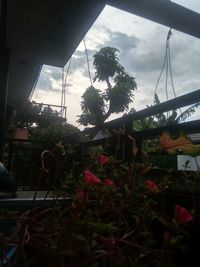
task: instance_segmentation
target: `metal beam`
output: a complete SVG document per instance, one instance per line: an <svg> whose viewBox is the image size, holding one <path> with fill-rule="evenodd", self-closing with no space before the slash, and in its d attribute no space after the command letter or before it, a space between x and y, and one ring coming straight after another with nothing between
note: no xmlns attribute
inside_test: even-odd
<svg viewBox="0 0 200 267"><path fill-rule="evenodd" d="M158 23L177 30L195 37L200 38L200 14L197 13L177 4L172 2L168 0L107 0L107 3L112 6L128 12L145 18Z"/></svg>

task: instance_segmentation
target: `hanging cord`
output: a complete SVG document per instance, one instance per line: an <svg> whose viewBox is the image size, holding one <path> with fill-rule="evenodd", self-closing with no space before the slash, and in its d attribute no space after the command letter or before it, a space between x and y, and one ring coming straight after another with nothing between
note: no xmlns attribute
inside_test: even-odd
<svg viewBox="0 0 200 267"><path fill-rule="evenodd" d="M155 96L157 92L159 83L163 73L165 66L166 64L167 66L167 75L168 73L168 65L172 66L171 65L171 64L172 63L168 64L169 58L169 41L172 35L172 32L170 27L170 30L168 32L167 37L165 50L164 59L160 74L159 75L157 80L155 89L154 94L154 99L155 101ZM170 74L172 72L171 70ZM168 80L168 78L165 79ZM171 61L171 56L170 59ZM166 84L167 86L167 81Z"/></svg>
<svg viewBox="0 0 200 267"><path fill-rule="evenodd" d="M61 100L60 104L61 108L60 113L61 117L63 117L63 108L64 104L65 92L65 87L64 83L65 81L65 71L63 66L62 71L62 80L61 95ZM60 139L61 136L61 130L62 122L60 121L58 129L58 135Z"/></svg>
<svg viewBox="0 0 200 267"><path fill-rule="evenodd" d="M65 69L63 66L62 71L62 83L61 100L61 104L60 102L61 109L60 113L62 117L64 117L66 120L66 86L69 73L69 71L71 66L72 56L69 61L68 68L67 66L66 76L65 73ZM58 130L58 134L60 138L61 136L61 134L62 122L60 122Z"/></svg>
<svg viewBox="0 0 200 267"><path fill-rule="evenodd" d="M164 70L166 67L165 85L165 92L167 101L169 100L168 85L168 80L170 77L170 80L172 88L173 93L175 98L176 98L176 94L174 85L172 69L171 62L170 42L170 39L173 33L172 34L172 29L170 28L167 35L165 51L163 64L161 70L160 74L159 75L156 84L154 95L154 100L155 102L155 97L157 93L159 83L161 79ZM167 111L167 118L169 117L169 113ZM181 109L179 109L180 113L182 113Z"/></svg>
<svg viewBox="0 0 200 267"><path fill-rule="evenodd" d="M169 68L169 64L168 55L169 43L169 39L170 37L168 32L168 34L166 46L166 50L167 52L166 57L167 55L166 62L166 70L165 85L165 90L166 98L167 102L169 100L168 91L168 76L169 70L168 72ZM169 117L169 112L168 110L166 116L168 120ZM171 32L171 29L170 30Z"/></svg>
<svg viewBox="0 0 200 267"><path fill-rule="evenodd" d="M87 61L88 72L89 80L90 78L91 87L93 87L93 82L91 76L90 66L89 62L89 58L87 49L85 40L83 37L83 43L85 48L85 52Z"/></svg>
<svg viewBox="0 0 200 267"><path fill-rule="evenodd" d="M169 72L168 71L169 67L168 69L169 65L168 58L167 56L166 65L166 70L165 85L165 91L167 102L169 100L168 91L168 74ZM168 57L168 52L167 55Z"/></svg>
<svg viewBox="0 0 200 267"><path fill-rule="evenodd" d="M174 85L173 76L172 68L171 63L171 53L170 49L171 51L170 46L170 37L171 37L173 33L172 34L171 28L170 28L167 39L168 41L168 48L167 46L168 50L167 48L168 56L168 67L170 75L170 79L173 93L175 98L177 97ZM181 108L179 108L180 114L182 114L182 112ZM185 123L185 120L184 121Z"/></svg>
<svg viewBox="0 0 200 267"><path fill-rule="evenodd" d="M60 104L61 108L61 112L60 112L62 117L65 117L66 120L66 85L69 73L69 71L71 66L72 56L69 61L68 68L67 66L66 76L65 73L65 68L62 68L62 85L61 98L61 102ZM61 130L62 122L60 122L58 133L60 137L61 135Z"/></svg>
<svg viewBox="0 0 200 267"><path fill-rule="evenodd" d="M70 58L66 74L65 76L65 70L63 67L62 72L62 87L61 102L61 108L65 107L66 105L66 85L69 73L70 68L71 66L71 62L72 58ZM62 108L62 112L61 114L63 117L63 113L64 111Z"/></svg>
<svg viewBox="0 0 200 267"><path fill-rule="evenodd" d="M165 66L166 66L166 70L165 83L165 91L167 102L169 98L168 93L168 76L169 70L168 72L169 68L169 52L168 54L169 48L169 41L171 37L172 34L171 27L170 30L169 30L167 35L165 51L163 64L161 70L161 71L157 80L154 94L154 98L153 102L155 102L155 97L157 93L159 83L161 79ZM167 111L167 119L169 115Z"/></svg>
<svg viewBox="0 0 200 267"><path fill-rule="evenodd" d="M168 50L169 64L170 77L173 93L175 98L176 98L176 94L174 85L173 76L171 62L171 57L170 46L170 42L169 44Z"/></svg>
<svg viewBox="0 0 200 267"><path fill-rule="evenodd" d="M62 110L64 95L64 74L65 76L64 68L62 68L62 84L61 97L61 104L60 102L61 110L61 117L62 115Z"/></svg>
<svg viewBox="0 0 200 267"><path fill-rule="evenodd" d="M33 89L32 87L31 93L28 99L28 101L31 101L31 99L36 89L39 79L41 75L42 69L43 66L41 65L38 70L37 76L34 82Z"/></svg>

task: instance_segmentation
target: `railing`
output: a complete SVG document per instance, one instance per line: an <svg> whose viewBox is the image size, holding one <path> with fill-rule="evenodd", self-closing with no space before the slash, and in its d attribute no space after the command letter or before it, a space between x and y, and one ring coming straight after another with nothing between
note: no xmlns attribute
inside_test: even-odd
<svg viewBox="0 0 200 267"><path fill-rule="evenodd" d="M182 123L175 123L170 125L166 125L162 127L150 129L143 131L138 131L133 128L133 122L139 120L144 119L148 117L178 109L182 108L189 105L195 104L200 102L200 90L198 90L193 92L176 98L162 103L154 106L149 107L139 111L105 123L97 127L90 128L85 130L84 133L89 135L93 135L99 131L103 131L108 130L112 132L113 129L124 129L125 135L122 140L123 144L123 153L128 153L128 150L130 150L130 143L127 138L127 135L131 133L133 134L137 141L137 145L140 149L144 140L150 140L154 139L159 136L159 134L166 131L172 133L173 135L177 135L181 132L188 134L200 133L200 121L199 119ZM112 138L93 140L88 141L90 142L81 143L82 147L93 146L97 146L105 143L109 139L110 143ZM126 160L129 158L125 156L121 156L121 158ZM115 140L112 144L116 145ZM200 141L196 139L195 142Z"/></svg>
<svg viewBox="0 0 200 267"><path fill-rule="evenodd" d="M147 117L154 116L154 115L166 112L184 107L190 105L200 102L200 89L193 92L162 103L139 111L117 119L107 122L98 127L90 128L92 129L88 129L84 132L90 132L95 131L101 129L107 129L120 127L124 124L127 125L131 123L135 120L138 120L143 119ZM196 125L200 128L199 124Z"/></svg>
<svg viewBox="0 0 200 267"><path fill-rule="evenodd" d="M67 117L67 107L65 106L63 106L52 104L38 103L34 101L34 104L37 105L41 105L43 109L45 108L49 109L47 108L51 109L51 107L56 108L57 115L64 118L65 120ZM59 110L59 111L57 110L58 108Z"/></svg>
<svg viewBox="0 0 200 267"><path fill-rule="evenodd" d="M200 102L200 90L196 91L188 94L168 101L155 106L150 107L128 115L121 118L110 121L105 123L98 127L94 127L81 132L88 136L94 136L100 130L108 130L113 133L115 129L120 129L120 128L124 130L124 134L121 138L121 149L118 154L119 158L129 161L130 159L130 141L127 137L128 133L133 133L136 139L138 148L141 148L142 142L145 140L151 140L158 137L163 131L167 131L175 135L181 132L188 134L200 133L200 121L199 119L192 121L185 122L180 124L168 125L158 128L150 129L143 131L137 131L133 129L133 122L147 117L177 109ZM33 154L34 147L38 148L40 144L31 140L10 140L10 151L8 151L9 155L9 166L12 170L12 163L13 159L20 159L20 151L22 151L30 156L28 160L35 164L36 156L34 159ZM110 137L97 140L90 139L90 141L80 143L78 147L77 145L78 154L81 158L81 152L84 152L85 148L93 146L98 146L109 142L115 149L117 137L113 135ZM33 190L40 170L40 162L37 162L37 172L33 175L33 168L28 169L28 165L24 163L24 169L22 165L22 171L21 175L24 176L24 186L21 182L21 189L27 190L27 179L30 179L30 175L34 176L29 187L29 190ZM47 190L49 186L49 179L44 186ZM13 141L18 141L18 146L15 151L15 142ZM40 152L37 153L38 159L36 160L40 161ZM66 136L66 140L62 140L67 143L69 139ZM197 142L199 140L194 140Z"/></svg>

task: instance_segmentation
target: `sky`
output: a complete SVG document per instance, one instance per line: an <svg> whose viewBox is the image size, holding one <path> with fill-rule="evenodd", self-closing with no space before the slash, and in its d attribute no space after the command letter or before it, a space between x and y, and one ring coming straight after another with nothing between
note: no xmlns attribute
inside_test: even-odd
<svg viewBox="0 0 200 267"><path fill-rule="evenodd" d="M125 68L129 75L134 76L137 84L137 90L135 93L134 100L130 107L138 111L153 103L154 94L157 80L163 64L167 34L169 30L169 28L109 6L106 6L86 35L84 39L86 44L89 59L91 75L94 77L93 58L94 53L104 46L109 46L116 47L120 51L118 55L121 63ZM170 40L171 62L174 85L176 95L180 96L196 90L200 88L200 77L199 73L200 67L200 39L193 37L172 29L172 35ZM67 122L84 129L76 122L81 112L81 97L86 88L90 86L90 81L88 73L86 52L82 41L72 56L69 72L66 83ZM60 105L61 101L62 77L62 69L55 67L44 65L34 92L32 98L35 102ZM200 0L174 0L174 2L200 13ZM165 86L166 70L164 69L157 91L158 96L162 102L166 100ZM168 84L168 91L169 99L174 98L172 87L169 79ZM95 83L94 86L100 89L106 88L106 85L102 83ZM109 120L119 117L123 114L118 114L110 116ZM200 115L200 110L198 110L193 116L193 120ZM68 64L64 68L67 73Z"/></svg>

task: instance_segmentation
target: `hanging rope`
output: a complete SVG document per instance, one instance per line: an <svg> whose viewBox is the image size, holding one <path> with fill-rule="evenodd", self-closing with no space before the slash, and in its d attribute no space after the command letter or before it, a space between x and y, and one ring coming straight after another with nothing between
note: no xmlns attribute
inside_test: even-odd
<svg viewBox="0 0 200 267"><path fill-rule="evenodd" d="M170 80L172 81L173 87L173 92L175 93L173 80L171 64L170 47L170 39L172 35L171 27L170 30L168 32L166 42L166 46L165 50L164 59L160 74L159 75L157 80L155 89L154 94L154 101L155 99L155 95L157 94L158 86L164 70L164 69L166 65L166 74L165 85L166 97L168 101L168 75L170 71ZM176 94L175 95L176 97Z"/></svg>
<svg viewBox="0 0 200 267"><path fill-rule="evenodd" d="M72 58L70 58L66 73L66 76L65 73L65 68L62 69L62 86L61 101L61 113L62 117L64 115L63 112L64 112L63 107L67 106L66 105L66 86L69 73L70 68L71 66L71 62Z"/></svg>
<svg viewBox="0 0 200 267"><path fill-rule="evenodd" d="M165 84L165 92L167 101L169 100L168 83L169 77L170 79L171 85L174 97L176 98L176 94L174 85L172 69L171 62L171 58L170 43L170 39L173 33L171 27L170 30L168 32L166 40L166 45L165 50L164 59L160 74L159 75L157 80L155 89L154 94L154 100L152 101L155 101L155 97L157 93L159 83L161 79L164 69L166 69ZM179 108L180 114L183 112ZM167 119L169 114L167 111Z"/></svg>
<svg viewBox="0 0 200 267"><path fill-rule="evenodd" d="M62 68L62 83L61 98L61 104L60 102L61 108L61 117L63 114L62 115L62 110L64 95L64 81L65 77L64 79L65 73L64 68Z"/></svg>
<svg viewBox="0 0 200 267"><path fill-rule="evenodd" d="M166 71L165 84L165 90L167 102L169 100L168 93L168 66L169 68L168 60L166 60Z"/></svg>
<svg viewBox="0 0 200 267"><path fill-rule="evenodd" d="M66 103L66 83L68 78L69 70L70 70L72 57L71 57L69 61L69 62L68 66L67 71L65 76L65 70L63 67L62 72L62 85L61 102L61 108L62 110L61 114L63 117L63 114L64 110L62 108L65 107ZM83 42L85 50L86 58L87 62L88 74L90 81L92 87L93 85L91 74L89 60L89 59L86 43L84 38L83 41Z"/></svg>
<svg viewBox="0 0 200 267"><path fill-rule="evenodd" d="M90 81L92 88L93 86L93 82L92 81L90 68L89 59L88 53L85 40L83 37L83 43L85 48L86 58L87 60L88 74Z"/></svg>
<svg viewBox="0 0 200 267"><path fill-rule="evenodd" d="M176 96L176 94L173 80L173 76L171 64L171 57L170 46L169 44L168 50L169 64L170 78L173 92L174 96L175 98Z"/></svg>

